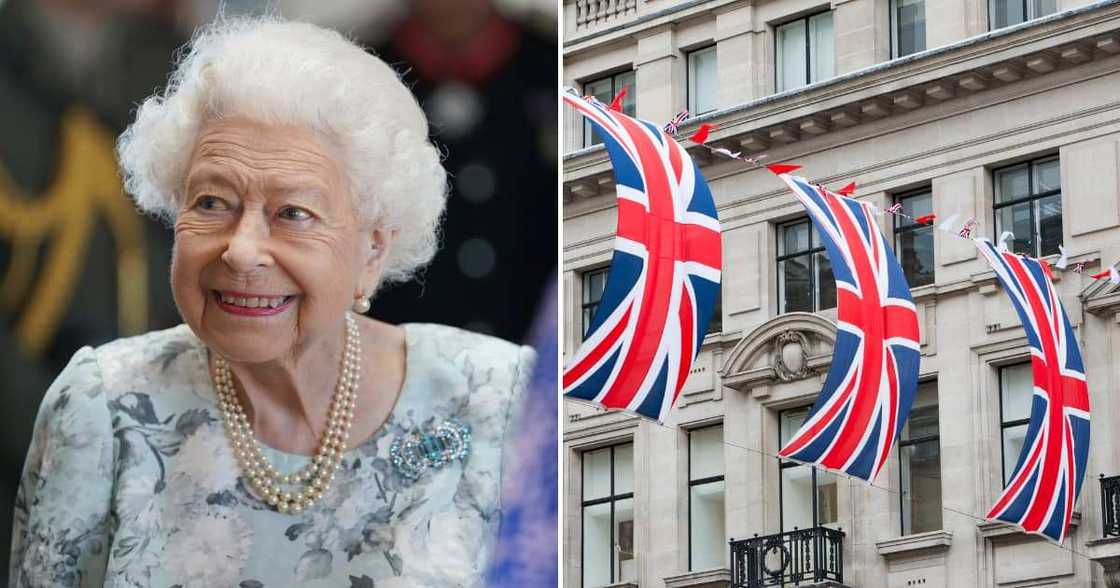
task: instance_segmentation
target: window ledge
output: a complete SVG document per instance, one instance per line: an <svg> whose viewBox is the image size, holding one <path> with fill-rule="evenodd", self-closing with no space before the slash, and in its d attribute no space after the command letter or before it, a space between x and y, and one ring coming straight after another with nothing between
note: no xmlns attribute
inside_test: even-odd
<svg viewBox="0 0 1120 588"><path fill-rule="evenodd" d="M889 559L915 555L920 552L925 553L948 550L952 541L952 533L944 530L930 531L877 542L876 545L879 555Z"/></svg>
<svg viewBox="0 0 1120 588"><path fill-rule="evenodd" d="M632 580L627 580L601 586L603 588L639 588L638 584Z"/></svg>
<svg viewBox="0 0 1120 588"><path fill-rule="evenodd" d="M726 568L715 568L706 570L693 571L678 575L664 578L665 588L725 588L730 586L730 571Z"/></svg>
<svg viewBox="0 0 1120 588"><path fill-rule="evenodd" d="M994 541L1003 540L1028 538L1033 537L1041 540L1045 540L1040 536L1031 533L1027 533L1012 525L1001 522L987 521L977 523L978 530L982 538ZM1071 515L1070 526L1071 531L1079 526L1081 521L1081 513L1076 511Z"/></svg>

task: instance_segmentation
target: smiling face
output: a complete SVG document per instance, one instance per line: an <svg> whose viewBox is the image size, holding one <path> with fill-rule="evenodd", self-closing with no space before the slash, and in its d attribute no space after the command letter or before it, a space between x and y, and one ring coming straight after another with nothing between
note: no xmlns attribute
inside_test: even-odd
<svg viewBox="0 0 1120 588"><path fill-rule="evenodd" d="M214 120L201 128L189 165L176 223L171 282L174 298L185 321L205 343L232 361L256 363L292 357L323 336L340 336L345 314L357 294L374 290L390 239L384 230L362 224L354 215L349 185L340 165L340 149L309 129L264 124L242 119Z"/></svg>

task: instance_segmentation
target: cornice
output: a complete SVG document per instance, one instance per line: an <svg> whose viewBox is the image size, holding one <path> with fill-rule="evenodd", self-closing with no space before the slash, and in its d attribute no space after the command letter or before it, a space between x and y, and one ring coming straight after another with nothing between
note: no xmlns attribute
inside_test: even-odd
<svg viewBox="0 0 1120 588"><path fill-rule="evenodd" d="M708 144L750 154L781 148L831 133L875 123L1027 81L1120 54L1120 0L1109 0L975 37L957 43L877 65L792 91L777 94L690 120L680 131L685 137L702 122L718 125ZM564 155L564 196L566 205L613 189L613 177L605 149L600 145ZM689 151L702 167L712 163L707 149L695 147Z"/></svg>

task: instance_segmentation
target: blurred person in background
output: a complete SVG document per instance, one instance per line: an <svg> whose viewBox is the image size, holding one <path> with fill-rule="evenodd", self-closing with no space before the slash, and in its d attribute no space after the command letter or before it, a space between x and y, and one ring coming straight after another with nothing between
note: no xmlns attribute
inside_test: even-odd
<svg viewBox="0 0 1120 588"><path fill-rule="evenodd" d="M8 403L0 455L0 544L6 543L15 491L36 411L47 387L78 348L180 323L166 278L171 252L170 234L155 220L136 215L131 202L122 194L113 153L113 139L128 124L138 103L165 82L174 52L198 25L213 17L216 0L0 0L0 129L0 200L0 342L0 389ZM442 85L393 49L406 20L425 20L406 3L364 0L326 3L279 2L284 13L339 28L365 45L378 47L417 92L431 122L433 141L450 156L445 165L450 173L449 231L425 281L389 286L374 300L373 316L395 323L416 317L493 332L509 339L520 339L529 324L529 310L544 281L533 276L552 273L555 259L555 4L534 0L496 2L478 13L517 29L518 49L505 55L487 79L455 84L473 122L465 133L451 137L457 102L437 99L441 116L427 93ZM432 284L444 271L454 287L459 316L437 314L450 294ZM482 146L473 152L489 154L483 165L471 165L477 159L451 145L454 139ZM227 3L228 12L257 12L264 3L251 0ZM514 229L522 232L516 253L503 248ZM463 305L464 296L509 303ZM533 238L552 243L546 252L525 244ZM458 224L455 217L472 211L491 211Z"/></svg>

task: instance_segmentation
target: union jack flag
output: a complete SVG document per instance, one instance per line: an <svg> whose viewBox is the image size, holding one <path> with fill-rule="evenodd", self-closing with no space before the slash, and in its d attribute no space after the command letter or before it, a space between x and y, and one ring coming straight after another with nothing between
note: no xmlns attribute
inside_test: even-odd
<svg viewBox="0 0 1120 588"><path fill-rule="evenodd" d="M589 326L587 336L563 374L563 391L568 397L594 402L609 408L627 409L661 422L674 403L688 375L714 309L721 275L721 246L720 227L711 191L686 151L656 125L612 111L600 103L564 93L564 101L589 120L602 138L612 163L617 187L618 218L613 257L602 298Z"/></svg>
<svg viewBox="0 0 1120 588"><path fill-rule="evenodd" d="M1077 341L1063 306L1051 283L1052 277L1049 265L1042 261L1001 250L986 239L976 239L975 243L994 270L1021 319L1031 351L1033 390L1031 414L1022 451L1007 486L987 515L988 520L999 520L1019 527L1029 533L1039 534L1059 544L1063 544L1086 471L1090 434L1090 406L1084 369Z"/></svg>
<svg viewBox="0 0 1120 588"><path fill-rule="evenodd" d="M779 456L871 481L885 463L909 413L916 392L920 358L919 331L916 309L902 270L875 221L874 209L867 203L840 196L789 173L797 167L777 165L769 167L784 180L808 212L825 245L837 287L838 307L838 330L830 372L807 420L780 452Z"/></svg>
<svg viewBox="0 0 1120 588"><path fill-rule="evenodd" d="M670 135L675 135L678 133L679 127L688 116L690 112L686 109L676 114L665 126L663 130Z"/></svg>

